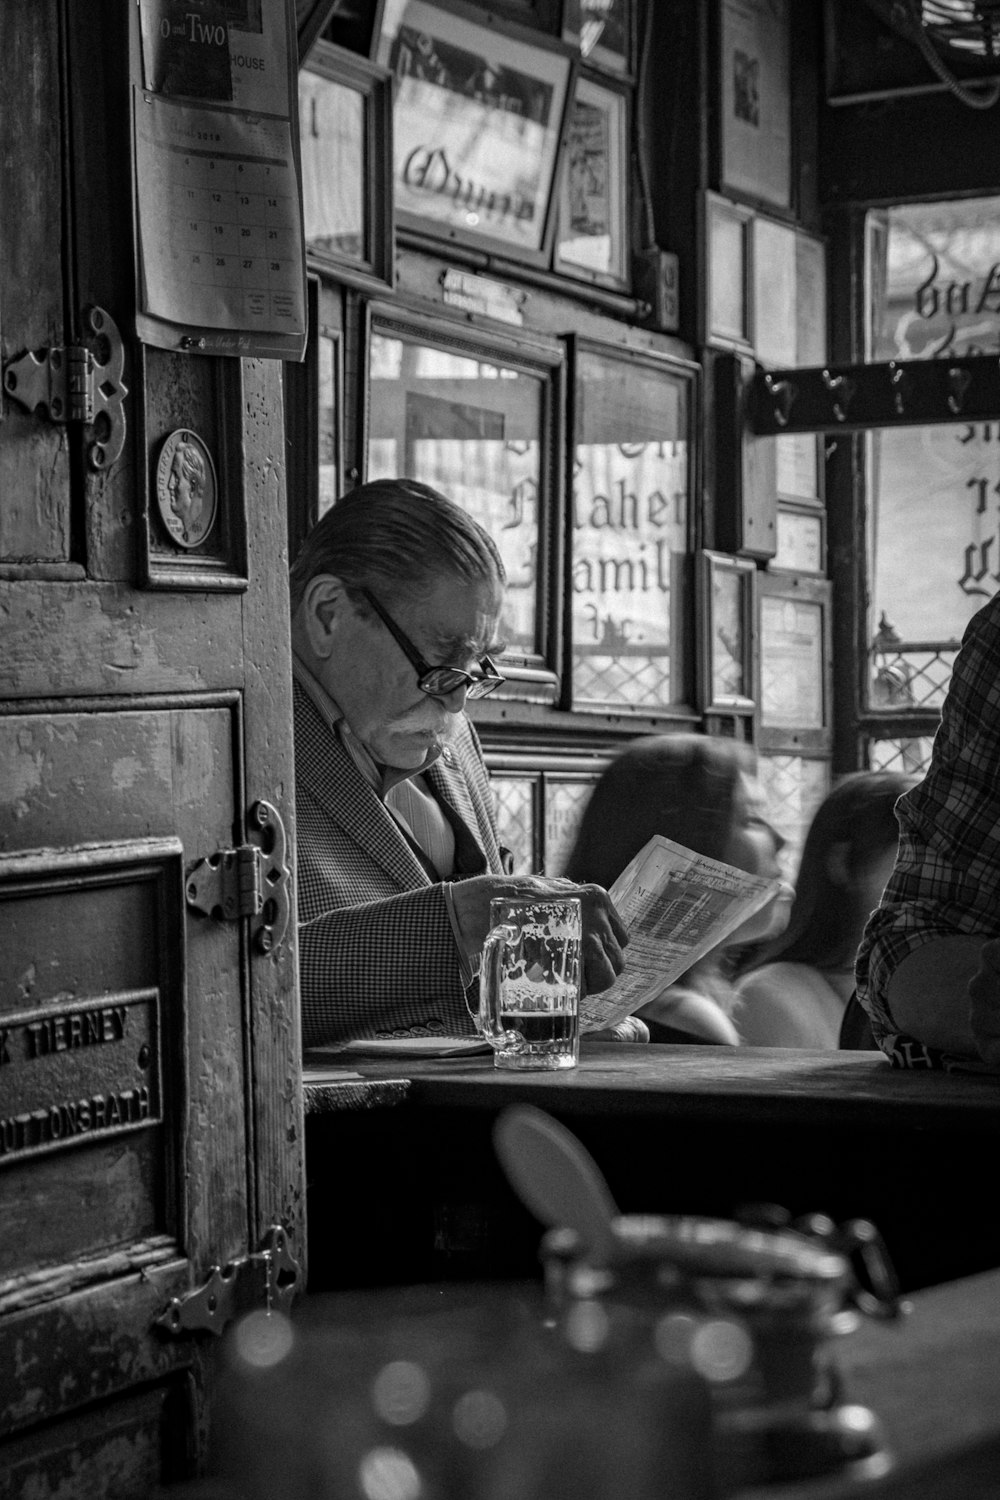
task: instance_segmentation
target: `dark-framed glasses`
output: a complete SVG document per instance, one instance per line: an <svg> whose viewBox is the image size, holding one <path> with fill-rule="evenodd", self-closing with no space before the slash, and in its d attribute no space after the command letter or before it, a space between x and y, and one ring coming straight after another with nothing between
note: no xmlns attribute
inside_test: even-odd
<svg viewBox="0 0 1000 1500"><path fill-rule="evenodd" d="M413 643L367 588L360 588L360 593L392 635L418 674L417 684L420 690L433 697L444 698L462 687L470 699L482 698L493 692L505 680L490 657L485 654L479 663L481 675L476 675L455 667L433 666L424 659Z"/></svg>

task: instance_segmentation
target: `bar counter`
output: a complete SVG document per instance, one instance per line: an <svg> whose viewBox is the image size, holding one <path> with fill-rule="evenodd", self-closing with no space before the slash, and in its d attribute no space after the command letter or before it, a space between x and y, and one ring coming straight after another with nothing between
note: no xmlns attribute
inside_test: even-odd
<svg viewBox="0 0 1000 1500"><path fill-rule="evenodd" d="M733 1214L745 1204L775 1203L793 1215L820 1210L838 1221L869 1217L885 1237L905 1290L928 1286L1000 1266L1000 1226L993 1202L1000 1117L1000 1078L894 1070L881 1053L585 1043L579 1068L557 1073L501 1072L490 1057L344 1061L344 1076L305 1067L310 1286L318 1288L536 1274L540 1225L517 1200L497 1164L490 1137L493 1121L506 1104L529 1101L565 1122L598 1161L623 1212Z"/></svg>

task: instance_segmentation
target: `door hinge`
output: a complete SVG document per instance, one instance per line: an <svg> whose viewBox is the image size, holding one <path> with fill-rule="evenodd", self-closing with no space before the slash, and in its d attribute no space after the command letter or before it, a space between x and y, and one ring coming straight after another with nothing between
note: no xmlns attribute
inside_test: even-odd
<svg viewBox="0 0 1000 1500"><path fill-rule="evenodd" d="M179 1297L172 1298L165 1309L154 1321L154 1325L176 1337L203 1331L220 1336L230 1321L240 1313L256 1309L288 1314L295 1296L300 1289L301 1267L292 1254L288 1233L281 1225L272 1225L264 1239L261 1250L231 1262L224 1267L213 1266L203 1286Z"/></svg>
<svg viewBox="0 0 1000 1500"><path fill-rule="evenodd" d="M30 412L43 405L55 423L78 423L94 429L86 446L87 462L93 470L104 471L120 457L125 441L126 421L123 403L128 387L123 383L124 349L116 323L104 309L92 305L83 313L94 347L72 345L43 349L37 353L29 351L8 363L3 369L3 388L7 395Z"/></svg>
<svg viewBox="0 0 1000 1500"><path fill-rule="evenodd" d="M287 863L285 830L279 812L269 803L259 799L250 811L251 836L257 833L260 841L218 851L199 860L188 872L185 884L186 904L191 909L227 922L250 918L253 944L260 953L275 953L284 940L290 916L290 871Z"/></svg>

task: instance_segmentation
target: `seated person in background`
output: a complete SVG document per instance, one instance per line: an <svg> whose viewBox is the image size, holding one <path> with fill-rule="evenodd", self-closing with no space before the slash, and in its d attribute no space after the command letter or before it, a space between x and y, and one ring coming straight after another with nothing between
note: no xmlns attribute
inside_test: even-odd
<svg viewBox="0 0 1000 1500"><path fill-rule="evenodd" d="M511 859L499 844L491 791L475 730L464 713L467 697L483 696L502 680L491 658L502 604L505 572L493 541L467 513L427 486L402 479L358 486L329 510L306 540L291 573L300 971L303 1046L385 1034L462 1034L476 1031L467 1003L488 929L490 898L565 892L566 882L510 875ZM584 982L591 993L607 988L624 966L625 930L605 890L582 886Z"/></svg>
<svg viewBox="0 0 1000 1500"><path fill-rule="evenodd" d="M899 1067L960 1067L1000 1073L1000 598L998 594L970 620L956 661L926 777L902 798L897 809L901 835L897 860L878 909L871 916L859 951L856 975L858 999L868 1014L876 1042Z"/></svg>
<svg viewBox="0 0 1000 1500"><path fill-rule="evenodd" d="M813 818L803 848L789 921L785 931L757 950L737 986L742 1001L738 1029L746 1045L837 1049L844 1010L853 992L855 958L868 916L877 904L896 857L898 830L894 809L897 798L913 784L912 776L876 771L848 775L828 794Z"/></svg>
<svg viewBox="0 0 1000 1500"><path fill-rule="evenodd" d="M660 834L694 851L759 876L772 878L780 874L777 855L784 841L763 817L754 755L749 745L688 732L640 739L623 750L603 772L586 807L566 868L567 877L610 885L653 834ZM741 1042L733 1017L739 999L727 973L727 954L779 931L787 919L791 890L787 889L636 1013L649 1027L651 1041L737 1045Z"/></svg>

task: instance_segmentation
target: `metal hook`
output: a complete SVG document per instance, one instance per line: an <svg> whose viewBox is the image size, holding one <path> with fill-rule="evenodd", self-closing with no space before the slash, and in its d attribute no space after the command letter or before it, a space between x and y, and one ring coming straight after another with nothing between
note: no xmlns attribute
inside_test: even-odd
<svg viewBox="0 0 1000 1500"><path fill-rule="evenodd" d="M834 376L825 368L822 372L822 378L825 386L833 398L832 410L835 418L838 422L846 421L847 409L853 397L855 389L854 382L842 375Z"/></svg>
<svg viewBox="0 0 1000 1500"><path fill-rule="evenodd" d="M797 394L795 387L788 380L776 380L768 373L764 374L764 384L774 403L774 417L776 424L780 427L787 426L791 409Z"/></svg>
<svg viewBox="0 0 1000 1500"><path fill-rule="evenodd" d="M947 404L950 411L956 415L961 412L964 402L964 397L972 379L970 372L959 367L950 367L947 372L947 376L950 393L947 399Z"/></svg>
<svg viewBox="0 0 1000 1500"><path fill-rule="evenodd" d="M890 374L889 379L893 394L893 403L896 414L902 417L905 413L905 399L909 385L908 372L894 361L890 361L888 367Z"/></svg>

